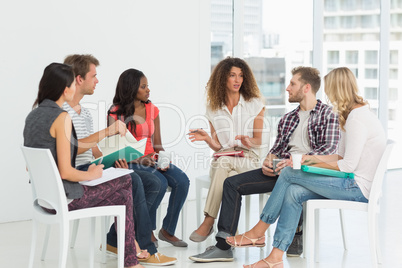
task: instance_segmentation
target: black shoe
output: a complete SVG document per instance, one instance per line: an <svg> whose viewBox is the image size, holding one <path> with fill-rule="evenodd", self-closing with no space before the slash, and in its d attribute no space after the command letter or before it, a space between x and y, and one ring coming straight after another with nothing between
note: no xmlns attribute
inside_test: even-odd
<svg viewBox="0 0 402 268"><path fill-rule="evenodd" d="M291 244L288 249L287 253L286 253L288 257L299 257L303 252L303 239L302 232L298 232L300 233L296 233Z"/></svg>

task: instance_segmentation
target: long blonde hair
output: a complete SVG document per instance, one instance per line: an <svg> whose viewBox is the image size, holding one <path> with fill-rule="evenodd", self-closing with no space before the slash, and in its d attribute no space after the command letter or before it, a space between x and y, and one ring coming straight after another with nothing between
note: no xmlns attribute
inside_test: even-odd
<svg viewBox="0 0 402 268"><path fill-rule="evenodd" d="M329 100L334 106L334 111L339 114L339 121L341 129L345 131L344 127L346 123L348 116L353 109L356 104L365 105L369 104L357 93L359 92L356 79L354 75L351 70L345 67L341 67L333 70L327 74L324 78L325 88L325 92Z"/></svg>
<svg viewBox="0 0 402 268"><path fill-rule="evenodd" d="M211 75L206 87L207 99L207 105L214 111L221 109L225 105L227 94L226 88L227 80L230 74L231 67L237 67L241 69L243 74L243 82L241 87L239 91L245 100L248 101L253 98L261 98L261 94L257 85L257 83L251 70L251 69L245 61L239 58L226 57L227 58L218 63L218 64L214 69Z"/></svg>

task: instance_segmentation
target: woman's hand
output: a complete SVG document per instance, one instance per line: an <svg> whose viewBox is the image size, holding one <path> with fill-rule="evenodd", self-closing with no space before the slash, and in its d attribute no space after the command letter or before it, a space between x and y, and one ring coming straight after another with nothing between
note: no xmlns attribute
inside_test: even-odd
<svg viewBox="0 0 402 268"><path fill-rule="evenodd" d="M301 164L304 165L310 165L308 166L314 165L321 162L323 162L318 159L318 158L313 155L303 155L302 158Z"/></svg>
<svg viewBox="0 0 402 268"><path fill-rule="evenodd" d="M118 168L122 168L127 169L129 168L126 159L120 159L117 161L115 161L115 167Z"/></svg>
<svg viewBox="0 0 402 268"><path fill-rule="evenodd" d="M202 129L190 129L188 134L191 142L198 141L205 141L209 138L210 138L207 132Z"/></svg>
<svg viewBox="0 0 402 268"><path fill-rule="evenodd" d="M235 140L240 140L243 145L247 147L246 148L250 149L252 147L253 143L251 141L249 136L245 135L237 135L235 138ZM272 161L271 163L271 168L272 166Z"/></svg>
<svg viewBox="0 0 402 268"><path fill-rule="evenodd" d="M146 166L155 166L155 161L153 157L151 156L153 155L146 155L146 156L136 159L136 163Z"/></svg>
<svg viewBox="0 0 402 268"><path fill-rule="evenodd" d="M102 164L98 165L94 164L91 164L88 168L87 172L90 174L89 180L93 180L96 179L101 178L103 173L103 169L104 165Z"/></svg>

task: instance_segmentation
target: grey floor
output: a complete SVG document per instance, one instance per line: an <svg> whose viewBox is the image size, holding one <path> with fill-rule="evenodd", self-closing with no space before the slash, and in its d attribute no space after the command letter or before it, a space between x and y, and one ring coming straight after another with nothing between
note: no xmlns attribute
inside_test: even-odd
<svg viewBox="0 0 402 268"><path fill-rule="evenodd" d="M363 267L371 267L367 233L367 227L365 213L346 212L347 231L349 246L349 251L343 251L339 220L337 211L331 210L323 210L320 215L320 221L319 262L314 265L319 268L346 267L354 268ZM399 197L402 186L402 170L394 170L389 173L384 186L384 195L380 217L380 225L381 247L384 259L382 267L402 267L402 232L400 226L402 222L402 203ZM270 245L272 240L268 242L265 248L234 249L235 261L228 263L216 263L204 264L191 262L187 257L204 251L207 246L213 245L215 241L212 236L204 242L197 244L188 240L188 236L196 227L196 217L190 212L195 210L195 201L190 199L187 203L188 215L185 230L186 235L184 239L189 243L189 248L176 248L164 242L160 242L159 251L165 255L178 257L179 262L173 266L179 268L184 267L201 268L216 267L221 268L236 267L255 262L268 255L271 249ZM27 267L30 249L31 233L31 221L26 221L0 224L0 267ZM89 246L88 240L89 236L89 222L83 221L79 230L76 247L69 250L68 261L68 267L89 267L87 255ZM45 262L40 260L40 249L37 249L34 267L49 268L57 267L58 249L57 228L53 228ZM116 267L116 257L108 256L106 265L100 263L100 251L95 250L95 267L109 268ZM284 259L285 267L307 267L307 261L301 257L290 257ZM258 221L258 198L253 196L252 201L253 206L250 219L250 227ZM238 231L245 232L245 220L243 214ZM181 235L181 228L179 224L177 233ZM41 225L41 234L46 229ZM40 239L38 247L40 248L43 243ZM97 246L101 243L97 241Z"/></svg>

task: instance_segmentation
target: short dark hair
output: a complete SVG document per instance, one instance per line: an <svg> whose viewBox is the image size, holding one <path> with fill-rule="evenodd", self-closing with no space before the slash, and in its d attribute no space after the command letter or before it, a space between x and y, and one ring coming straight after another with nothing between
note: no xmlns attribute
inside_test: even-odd
<svg viewBox="0 0 402 268"><path fill-rule="evenodd" d="M96 65L94 66L99 66L99 62L93 55L89 54L81 54L83 55L77 54L67 56L64 60L64 64L67 64L72 66L75 74L76 76L80 75L84 80L86 75L89 71L91 63L92 64Z"/></svg>
<svg viewBox="0 0 402 268"><path fill-rule="evenodd" d="M314 93L317 93L320 87L321 82L320 73L316 68L300 66L292 69L292 75L300 74L300 80L306 84L310 84L312 89Z"/></svg>
<svg viewBox="0 0 402 268"><path fill-rule="evenodd" d="M33 107L40 104L44 99L48 99L53 101L57 101L63 93L66 87L70 87L74 81L75 77L72 67L68 65L59 63L52 63L45 68L39 84L38 96L33 105Z"/></svg>

